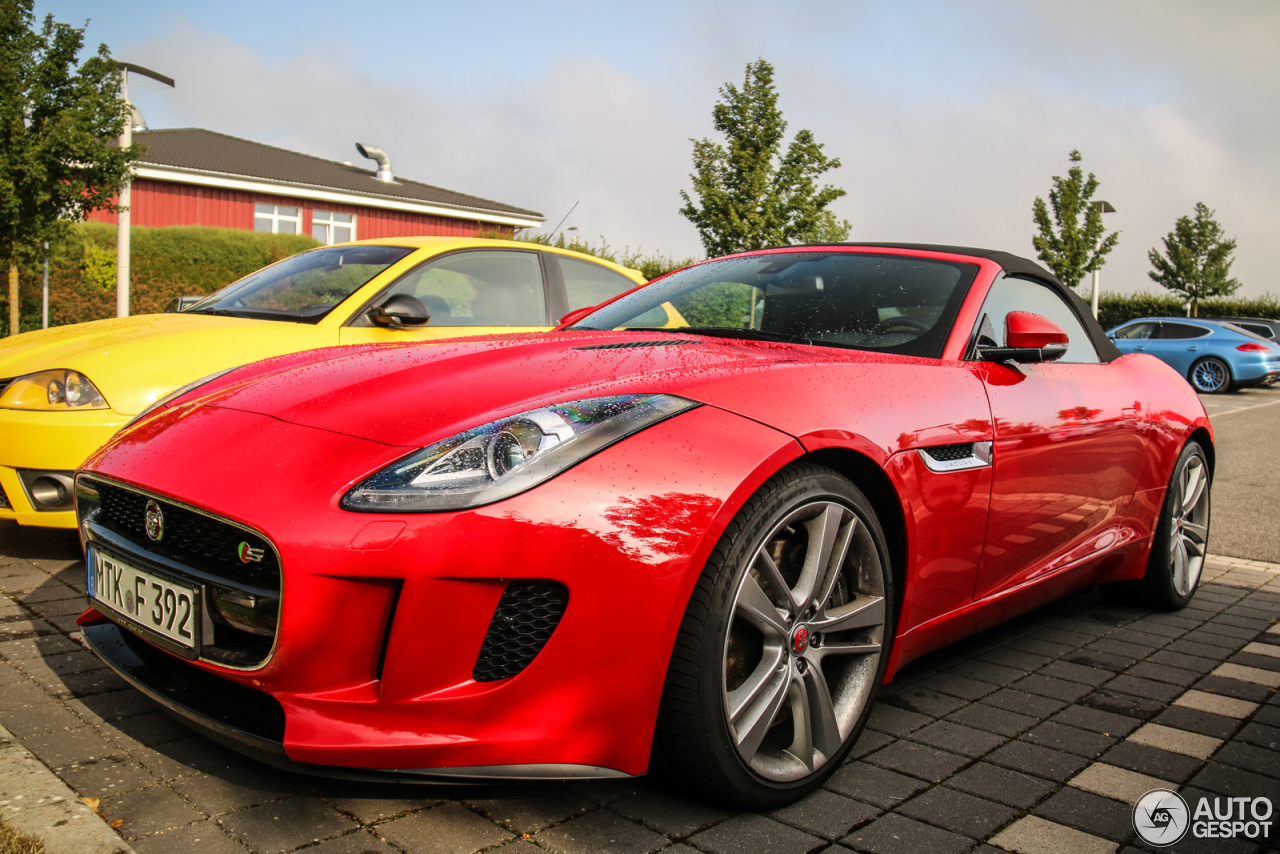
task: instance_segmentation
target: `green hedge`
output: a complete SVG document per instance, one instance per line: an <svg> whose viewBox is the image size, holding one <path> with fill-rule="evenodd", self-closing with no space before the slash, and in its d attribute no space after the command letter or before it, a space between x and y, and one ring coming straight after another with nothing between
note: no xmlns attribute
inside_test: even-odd
<svg viewBox="0 0 1280 854"><path fill-rule="evenodd" d="M320 244L310 236L266 234L242 230L191 226L156 228L134 227L131 231L130 314L158 313L175 296L208 294L268 264ZM102 223L79 223L71 225L63 238L50 246L50 326L115 317L116 226ZM21 331L30 331L41 327L42 266L37 258L19 265ZM6 275L0 277L0 320L8 334L8 288Z"/></svg>
<svg viewBox="0 0 1280 854"><path fill-rule="evenodd" d="M1186 316L1186 310L1182 299L1170 294L1142 293L1127 295L1103 293L1099 300L1099 321L1104 329L1109 329L1135 318L1157 316ZM1208 300L1200 304L1198 314L1202 316L1236 316L1280 319L1280 299L1269 294L1259 298L1243 298L1233 297Z"/></svg>

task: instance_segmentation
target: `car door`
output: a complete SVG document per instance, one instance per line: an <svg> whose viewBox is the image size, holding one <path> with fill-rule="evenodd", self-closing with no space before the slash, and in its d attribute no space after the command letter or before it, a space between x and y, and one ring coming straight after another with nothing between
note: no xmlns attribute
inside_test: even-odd
<svg viewBox="0 0 1280 854"><path fill-rule="evenodd" d="M340 333L341 344L436 339L489 334L542 331L554 324L549 310L542 252L518 249L475 249L458 251L433 258L407 272L351 317ZM381 304L395 294L407 294L420 300L432 315L430 321L420 326L386 327L375 324L368 318L367 307Z"/></svg>
<svg viewBox="0 0 1280 854"><path fill-rule="evenodd" d="M1146 352L1164 361L1184 376L1188 374L1192 364L1207 353L1206 341L1198 340L1210 335L1211 331L1208 327L1192 323L1177 322L1165 320L1161 322L1147 345Z"/></svg>
<svg viewBox="0 0 1280 854"><path fill-rule="evenodd" d="M1142 415L1144 403L1125 364L1103 363L1074 308L1049 284L1030 279L1005 276L994 282L980 314L1002 337L1005 317L1010 311L1030 311L1053 320L1069 334L1069 349L1060 360L1041 364L981 363L981 370L991 405L994 428L992 497L983 554L975 589L977 599L1070 564L1116 543L1124 534L1123 518L1135 490L1139 473L1131 461L1142 454Z"/></svg>

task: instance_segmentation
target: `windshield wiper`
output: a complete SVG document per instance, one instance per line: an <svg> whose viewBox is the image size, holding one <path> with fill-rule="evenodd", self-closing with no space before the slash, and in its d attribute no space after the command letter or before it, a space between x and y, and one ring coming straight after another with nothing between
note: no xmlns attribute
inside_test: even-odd
<svg viewBox="0 0 1280 854"><path fill-rule="evenodd" d="M747 328L709 327L683 327L658 330L672 333L705 335L710 337L733 338L814 345L814 341L804 337Z"/></svg>
<svg viewBox="0 0 1280 854"><path fill-rule="evenodd" d="M238 310L210 307L197 310L186 310L185 314L206 314L243 319L253 319L283 321L311 324L317 323L324 315L325 311L305 314L280 310L247 308Z"/></svg>
<svg viewBox="0 0 1280 854"><path fill-rule="evenodd" d="M188 309L183 313L192 314L205 314L217 316L221 316L243 318L249 316L243 313L227 309L223 309L214 307L207 307L199 309Z"/></svg>

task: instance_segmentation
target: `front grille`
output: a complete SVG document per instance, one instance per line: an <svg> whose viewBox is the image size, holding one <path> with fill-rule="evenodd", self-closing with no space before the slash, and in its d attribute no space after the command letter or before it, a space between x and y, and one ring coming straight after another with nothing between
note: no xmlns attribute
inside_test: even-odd
<svg viewBox="0 0 1280 854"><path fill-rule="evenodd" d="M212 635L206 632L200 658L228 667L251 669L263 665L274 647L282 584L278 554L268 539L246 528L165 499L93 477L81 476L76 485L78 510L82 522L86 522L90 546L115 553L119 559L143 569L168 574L178 573L202 584L204 593L203 610L212 624ZM154 502L163 516L163 529L157 541L146 533L147 506Z"/></svg>
<svg viewBox="0 0 1280 854"><path fill-rule="evenodd" d="M12 509L12 506L2 486L0 486L0 509Z"/></svg>
<svg viewBox="0 0 1280 854"><path fill-rule="evenodd" d="M496 609L473 671L473 679L477 682L495 681L516 675L528 666L545 645L565 612L568 600L568 590L562 583L546 580L517 580L507 585Z"/></svg>
<svg viewBox="0 0 1280 854"><path fill-rule="evenodd" d="M938 461L952 461L966 459L973 456L973 443L968 443L954 444L934 446L923 449L927 454Z"/></svg>
<svg viewBox="0 0 1280 854"><path fill-rule="evenodd" d="M664 339L666 340L625 342L583 346L574 348L578 350L598 350L643 348L677 346L697 343L691 340L681 339Z"/></svg>
<svg viewBox="0 0 1280 854"><path fill-rule="evenodd" d="M101 497L100 512L95 520L154 553L235 582L279 589L279 568L275 552L268 541L245 529L175 504L101 481L94 481ZM145 530L145 508L149 500L155 500L164 515L164 533L160 542L151 541ZM261 562L242 563L239 556L239 545L243 542L263 553Z"/></svg>

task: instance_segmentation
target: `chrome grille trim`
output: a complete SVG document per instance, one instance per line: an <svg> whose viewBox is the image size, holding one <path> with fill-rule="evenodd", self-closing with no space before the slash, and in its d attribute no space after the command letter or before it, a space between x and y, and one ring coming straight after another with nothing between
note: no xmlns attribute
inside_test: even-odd
<svg viewBox="0 0 1280 854"><path fill-rule="evenodd" d="M196 514L218 523L243 531L264 543L269 549L274 560L278 608L276 625L269 650L258 662L243 666L202 656L198 660L229 670L248 672L259 670L271 662L278 647L279 635L279 615L283 613L284 583L282 562L275 544L263 533L243 524L172 498L99 474L79 474L76 479L76 500L78 521L84 541L90 545L95 541L92 528L96 523L82 515L80 508L81 490L87 487L92 492L95 483L119 489ZM229 589L246 583L242 580L218 575L217 570L199 566L151 551L148 546L103 525L101 530L110 532L112 537L128 543L128 549L118 546L125 556L132 553L144 560L163 566L172 565L185 568L191 581L201 584L210 583L199 573L221 579ZM204 602L205 620L209 619L208 602ZM111 546L110 540L101 540Z"/></svg>

